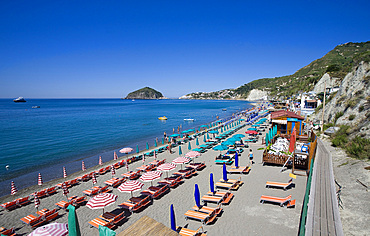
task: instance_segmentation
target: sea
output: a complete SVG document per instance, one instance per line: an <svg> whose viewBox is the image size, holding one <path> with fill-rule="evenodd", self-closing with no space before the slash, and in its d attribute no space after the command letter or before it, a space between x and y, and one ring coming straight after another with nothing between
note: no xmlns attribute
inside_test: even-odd
<svg viewBox="0 0 370 236"><path fill-rule="evenodd" d="M112 160L114 151L120 156L125 156L117 151L124 147L132 147L136 152L136 145L141 150L146 149L146 143L153 148L157 137L160 145L165 131L169 136L181 126L181 130L197 128L201 125L210 123L218 119L225 119L242 110L253 107L248 101L222 100L179 100L175 99L155 100L94 99L29 99L24 103L15 103L10 99L0 99L0 196L10 195L10 185L13 180L18 190L37 184L38 173L41 173L44 182L54 179L63 177L62 167L66 167L67 175L81 170L81 161L85 162L86 169L98 165L99 155L104 162ZM162 116L169 118L165 121L158 120ZM194 121L184 121L184 119L194 119ZM38 105L40 108L31 108Z"/></svg>

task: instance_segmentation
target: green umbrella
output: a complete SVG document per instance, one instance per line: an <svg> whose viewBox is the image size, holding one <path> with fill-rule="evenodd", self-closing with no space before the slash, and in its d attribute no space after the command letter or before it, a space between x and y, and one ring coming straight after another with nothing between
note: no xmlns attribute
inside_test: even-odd
<svg viewBox="0 0 370 236"><path fill-rule="evenodd" d="M159 146L158 145L156 139L155 142L155 147Z"/></svg>
<svg viewBox="0 0 370 236"><path fill-rule="evenodd" d="M180 145L179 148L179 155L182 155L182 150Z"/></svg>
<svg viewBox="0 0 370 236"><path fill-rule="evenodd" d="M196 141L196 145L199 146L199 141L197 136Z"/></svg>
<svg viewBox="0 0 370 236"><path fill-rule="evenodd" d="M164 144L164 138L162 138L162 144Z"/></svg>
<svg viewBox="0 0 370 236"><path fill-rule="evenodd" d="M116 232L112 230L107 227L99 225L99 236L115 236L116 234Z"/></svg>
<svg viewBox="0 0 370 236"><path fill-rule="evenodd" d="M188 150L191 151L191 144L189 140L188 146Z"/></svg>
<svg viewBox="0 0 370 236"><path fill-rule="evenodd" d="M203 140L205 144L206 141L206 135L202 136L204 137Z"/></svg>
<svg viewBox="0 0 370 236"><path fill-rule="evenodd" d="M146 145L146 149L149 150L149 145L147 141Z"/></svg>
<svg viewBox="0 0 370 236"><path fill-rule="evenodd" d="M209 140L209 136L207 132L207 140Z"/></svg>
<svg viewBox="0 0 370 236"><path fill-rule="evenodd" d="M79 225L77 216L75 211L75 207L71 204L67 207L68 211L68 226L69 236L80 236L81 234Z"/></svg>
<svg viewBox="0 0 370 236"><path fill-rule="evenodd" d="M139 148L137 144L136 153L139 153Z"/></svg>

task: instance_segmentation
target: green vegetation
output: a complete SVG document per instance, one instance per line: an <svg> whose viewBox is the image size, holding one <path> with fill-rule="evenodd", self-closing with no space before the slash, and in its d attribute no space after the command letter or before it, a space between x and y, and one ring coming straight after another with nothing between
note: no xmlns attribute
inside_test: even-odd
<svg viewBox="0 0 370 236"><path fill-rule="evenodd" d="M324 131L330 127L333 127L335 125L332 123L327 123L329 124L324 124L323 127Z"/></svg>
<svg viewBox="0 0 370 236"><path fill-rule="evenodd" d="M335 124L338 119L342 116L343 116L344 113L341 111L342 112L338 112L335 114L334 123Z"/></svg>
<svg viewBox="0 0 370 236"><path fill-rule="evenodd" d="M144 87L144 88L137 90L133 92L129 93L125 99L152 99L161 98L163 97L162 93L153 89L148 87Z"/></svg>
<svg viewBox="0 0 370 236"><path fill-rule="evenodd" d="M348 119L351 121L351 120L355 119L356 116L353 114L351 115L350 115Z"/></svg>
<svg viewBox="0 0 370 236"><path fill-rule="evenodd" d="M364 106L360 106L359 108L359 112L362 112L364 110Z"/></svg>

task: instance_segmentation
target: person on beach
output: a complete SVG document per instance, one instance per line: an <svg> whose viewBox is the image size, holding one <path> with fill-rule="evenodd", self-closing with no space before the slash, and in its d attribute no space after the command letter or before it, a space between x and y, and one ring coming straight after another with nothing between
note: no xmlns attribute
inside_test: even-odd
<svg viewBox="0 0 370 236"><path fill-rule="evenodd" d="M253 154L252 149L250 149L249 154L250 161L250 165L254 164L253 163Z"/></svg>
<svg viewBox="0 0 370 236"><path fill-rule="evenodd" d="M172 145L171 142L168 142L168 144L167 148L170 153L171 154L172 154L171 145Z"/></svg>
<svg viewBox="0 0 370 236"><path fill-rule="evenodd" d="M173 128L173 135L175 132L175 128Z"/></svg>
<svg viewBox="0 0 370 236"><path fill-rule="evenodd" d="M167 135L165 131L164 133L164 140L168 141L167 140Z"/></svg>

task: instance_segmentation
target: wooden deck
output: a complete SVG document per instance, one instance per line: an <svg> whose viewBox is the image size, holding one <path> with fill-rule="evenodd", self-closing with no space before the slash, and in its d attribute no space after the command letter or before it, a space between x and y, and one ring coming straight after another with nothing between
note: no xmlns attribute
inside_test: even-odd
<svg viewBox="0 0 370 236"><path fill-rule="evenodd" d="M305 233L305 235L343 235L343 231L339 211L335 188L331 154L327 150L324 146L321 140L318 139L316 156L313 171L311 188L309 198L307 218Z"/></svg>

